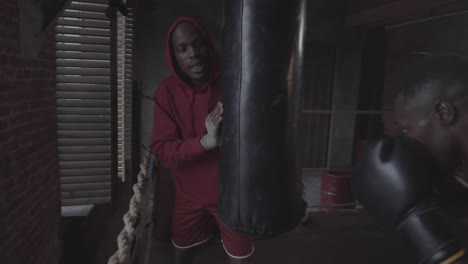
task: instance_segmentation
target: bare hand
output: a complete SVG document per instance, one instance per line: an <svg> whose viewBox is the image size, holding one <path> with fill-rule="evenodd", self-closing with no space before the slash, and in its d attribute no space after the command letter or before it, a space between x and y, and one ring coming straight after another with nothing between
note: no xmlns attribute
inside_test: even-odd
<svg viewBox="0 0 468 264"><path fill-rule="evenodd" d="M217 128L222 121L222 116L224 111L223 104L220 102L218 102L215 108L211 113L211 121Z"/></svg>
<svg viewBox="0 0 468 264"><path fill-rule="evenodd" d="M205 120L205 125L207 132L201 139L200 142L204 149L208 151L215 148L219 146L219 126L222 120L222 115L224 110L222 102L218 102L214 110L210 113L208 115Z"/></svg>

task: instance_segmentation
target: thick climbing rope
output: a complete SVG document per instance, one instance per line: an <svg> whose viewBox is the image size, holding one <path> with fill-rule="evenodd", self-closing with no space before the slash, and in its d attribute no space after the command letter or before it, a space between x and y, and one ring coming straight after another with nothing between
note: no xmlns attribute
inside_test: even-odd
<svg viewBox="0 0 468 264"><path fill-rule="evenodd" d="M152 177L148 173L148 165L151 159L151 149L147 147L144 147L144 156L140 166L140 170L137 178L137 182L133 186L133 195L130 200L129 205L129 209L123 216L124 227L117 237L118 250L108 259L108 264L131 264L131 248L136 238L136 234L139 227L145 224L142 218L142 209L146 209L144 205L147 200L148 190L148 180Z"/></svg>

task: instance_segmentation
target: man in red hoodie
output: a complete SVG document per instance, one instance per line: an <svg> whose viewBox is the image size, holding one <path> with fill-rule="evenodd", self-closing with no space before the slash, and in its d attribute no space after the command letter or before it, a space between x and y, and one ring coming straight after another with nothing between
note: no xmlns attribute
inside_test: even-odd
<svg viewBox="0 0 468 264"><path fill-rule="evenodd" d="M217 183L219 156L218 143L218 129L222 120L223 106L220 101L219 58L217 50L210 36L198 22L184 16L174 22L167 35L166 61L172 72L171 76L163 80L154 95L155 104L154 108L153 149L158 160L171 171L176 187L176 195L172 223L173 243L176 249L176 263L192 263L193 248L209 240L215 227L219 227L223 245L231 263L247 263L254 250L252 237L234 232L220 222L217 206L217 196L218 188Z"/></svg>

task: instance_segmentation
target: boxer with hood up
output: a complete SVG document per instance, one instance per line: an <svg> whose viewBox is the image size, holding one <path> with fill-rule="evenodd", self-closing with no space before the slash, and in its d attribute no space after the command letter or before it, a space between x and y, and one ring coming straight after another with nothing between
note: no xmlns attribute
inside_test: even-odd
<svg viewBox="0 0 468 264"><path fill-rule="evenodd" d="M173 244L175 248L176 264L191 263L194 248L208 241L216 227L219 228L223 246L228 256L229 263L247 263L254 250L252 238L232 231L222 223L218 214L217 201L218 190L219 136L219 126L222 121L223 106L220 101L219 54L213 40L204 28L196 21L187 17L181 17L174 22L167 35L166 60L172 74L161 82L154 95L154 122L152 147L156 156L161 163L170 170L175 183L176 195L173 212L172 228Z"/></svg>

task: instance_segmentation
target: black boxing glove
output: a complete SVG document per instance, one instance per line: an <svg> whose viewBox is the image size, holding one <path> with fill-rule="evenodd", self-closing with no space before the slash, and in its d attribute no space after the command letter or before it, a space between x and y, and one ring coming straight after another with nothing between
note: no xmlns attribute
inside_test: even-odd
<svg viewBox="0 0 468 264"><path fill-rule="evenodd" d="M422 145L401 136L395 139L389 138L383 138L369 143L361 155L353 171L352 182L353 192L360 203L382 223L389 226L395 227L415 246L418 263L425 264L431 264L452 263L464 255L464 250L449 230L450 224L446 216L433 197L433 187L440 179L441 173L433 158Z"/></svg>

